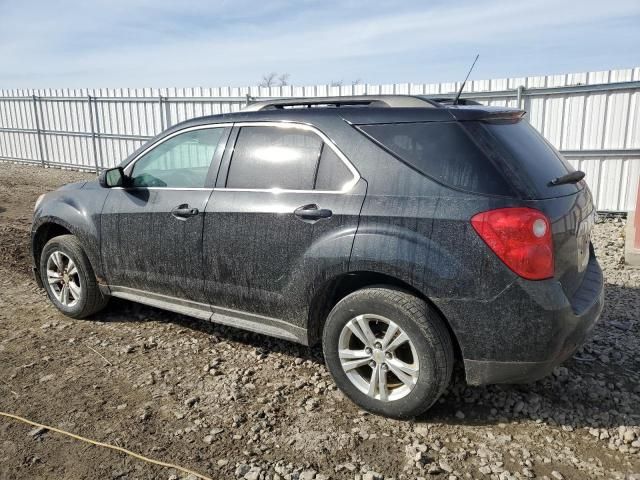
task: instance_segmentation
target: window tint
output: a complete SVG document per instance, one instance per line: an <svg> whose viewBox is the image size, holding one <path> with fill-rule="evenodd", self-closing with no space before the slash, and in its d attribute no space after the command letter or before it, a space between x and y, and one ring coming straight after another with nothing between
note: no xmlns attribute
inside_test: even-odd
<svg viewBox="0 0 640 480"><path fill-rule="evenodd" d="M324 143L322 151L320 162L318 169L315 190L339 191L343 189L345 185L353 179L353 175L346 165L338 156L332 148Z"/></svg>
<svg viewBox="0 0 640 480"><path fill-rule="evenodd" d="M512 195L512 190L490 161L476 145L457 122L432 122L428 123L411 123L366 125L359 128L398 157L421 172L447 185L473 192L503 195Z"/></svg>
<svg viewBox="0 0 640 480"><path fill-rule="evenodd" d="M255 127L242 127L237 138L227 177L227 188L269 189L273 188L303 190L309 190L313 188L315 174L322 144L322 140L315 133L295 128L283 128L267 126L257 126Z"/></svg>
<svg viewBox="0 0 640 480"><path fill-rule="evenodd" d="M206 177L216 148L224 129L220 127L216 128L193 130L175 136L157 146L138 160L134 165L131 176L133 186L145 187L201 188L205 186Z"/></svg>
<svg viewBox="0 0 640 480"><path fill-rule="evenodd" d="M549 182L575 170L556 149L551 146L528 122L521 121L516 123L487 123L481 125L492 137L494 143L508 162L514 165L533 185L537 192L536 198L548 198L565 195L573 194L582 187L578 184L569 184L554 186L548 186Z"/></svg>

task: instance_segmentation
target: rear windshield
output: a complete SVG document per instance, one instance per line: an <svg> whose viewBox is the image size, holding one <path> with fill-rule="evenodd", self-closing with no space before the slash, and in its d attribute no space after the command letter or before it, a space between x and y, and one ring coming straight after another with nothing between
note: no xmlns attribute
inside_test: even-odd
<svg viewBox="0 0 640 480"><path fill-rule="evenodd" d="M535 191L532 195L533 198L549 198L572 194L581 189L581 184L569 184L553 186L548 186L549 182L575 170L555 148L548 143L528 122L523 120L515 123L491 123L469 122L473 123L480 123L479 127L485 130L495 141L491 142L509 164L514 166L520 172L525 174L529 183L531 183Z"/></svg>
<svg viewBox="0 0 640 480"><path fill-rule="evenodd" d="M424 123L405 123L364 125L358 126L362 131L397 157L419 171L443 184L470 192L508 196L513 196L513 190L493 163L474 142L459 122L426 122Z"/></svg>

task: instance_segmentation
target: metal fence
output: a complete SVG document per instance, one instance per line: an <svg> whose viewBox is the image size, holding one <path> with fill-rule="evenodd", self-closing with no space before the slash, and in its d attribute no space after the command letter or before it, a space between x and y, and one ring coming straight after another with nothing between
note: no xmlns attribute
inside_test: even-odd
<svg viewBox="0 0 640 480"><path fill-rule="evenodd" d="M350 85L342 86L321 85L301 87L288 86L276 87L161 89L93 89L0 90L0 160L98 171L115 165L150 138L170 126L192 117L238 111L253 99L305 96L380 94L409 94L433 96L449 95L460 87L458 82L437 84ZM632 69L560 75L474 81L468 83L463 96L489 105L518 106L527 110L529 121L562 152L575 167L585 172L600 211L628 211L633 209L640 170L640 67Z"/></svg>

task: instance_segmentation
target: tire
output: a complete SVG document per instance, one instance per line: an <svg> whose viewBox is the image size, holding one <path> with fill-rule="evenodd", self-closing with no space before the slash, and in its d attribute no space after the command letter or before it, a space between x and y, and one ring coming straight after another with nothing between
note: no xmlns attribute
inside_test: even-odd
<svg viewBox="0 0 640 480"><path fill-rule="evenodd" d="M454 361L454 354L452 341L444 321L437 312L424 301L406 292L382 287L362 289L347 296L337 303L328 315L323 332L323 349L326 364L337 385L347 397L362 408L373 413L393 418L409 418L417 416L429 409L447 388L451 380ZM367 355L367 344L360 339L365 333L362 328L357 329L363 320L375 337L369 358ZM384 338L391 328L393 323L400 330L389 340ZM378 382L371 382L375 369L386 382L382 385ZM407 335L409 342L399 337L402 332ZM370 385L373 383L377 386L372 395ZM350 368L366 361L366 365ZM342 362L353 362L344 367ZM354 333L354 329L359 332L360 337ZM393 350L394 344L401 345Z"/></svg>
<svg viewBox="0 0 640 480"><path fill-rule="evenodd" d="M72 235L62 235L49 240L43 248L40 259L40 275L44 286L51 301L61 312L70 317L79 319L84 318L97 312L105 307L108 301L108 296L103 295L99 289L93 269L78 239ZM62 264L62 272L66 272L67 266L72 265L70 261L76 266L71 275L64 276L59 271ZM67 292L66 303L63 289L67 284ZM59 277L63 281L54 281ZM48 280L53 279L53 284Z"/></svg>

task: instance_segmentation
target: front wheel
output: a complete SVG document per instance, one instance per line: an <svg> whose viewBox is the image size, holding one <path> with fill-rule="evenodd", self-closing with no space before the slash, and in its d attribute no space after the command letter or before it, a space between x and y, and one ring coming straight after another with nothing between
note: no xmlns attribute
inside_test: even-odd
<svg viewBox="0 0 640 480"><path fill-rule="evenodd" d="M342 299L331 311L325 324L323 335L323 348L326 363L337 385L354 403L371 412L394 418L405 418L417 416L433 405L447 387L451 378L454 358L452 341L443 320L436 311L424 301L406 292L385 288L376 287L359 290Z"/></svg>
<svg viewBox="0 0 640 480"><path fill-rule="evenodd" d="M104 308L108 300L100 291L91 265L77 238L72 235L62 235L49 240L44 247L40 259L40 275L48 295L53 304L65 315L75 318L84 318Z"/></svg>

